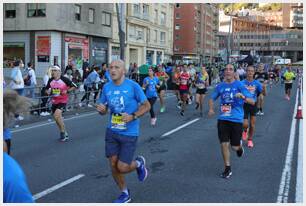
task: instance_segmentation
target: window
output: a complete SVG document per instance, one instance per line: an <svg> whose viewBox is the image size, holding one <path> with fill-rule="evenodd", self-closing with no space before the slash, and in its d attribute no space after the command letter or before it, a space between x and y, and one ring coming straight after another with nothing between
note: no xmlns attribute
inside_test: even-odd
<svg viewBox="0 0 306 206"><path fill-rule="evenodd" d="M27 15L29 17L45 17L46 15L46 4L28 4L28 8Z"/></svg>
<svg viewBox="0 0 306 206"><path fill-rule="evenodd" d="M143 36L143 30L137 30L137 33L136 40L143 40L144 39Z"/></svg>
<svg viewBox="0 0 306 206"><path fill-rule="evenodd" d="M5 3L5 17L8 18L15 18L16 16L16 4L11 3L7 3L6 5Z"/></svg>
<svg viewBox="0 0 306 206"><path fill-rule="evenodd" d="M160 41L161 43L165 43L166 35L166 33L165 32L161 32L160 35Z"/></svg>
<svg viewBox="0 0 306 206"><path fill-rule="evenodd" d="M157 42L157 30L154 30L154 42Z"/></svg>
<svg viewBox="0 0 306 206"><path fill-rule="evenodd" d="M81 21L81 6L79 5L75 5L75 19L79 21Z"/></svg>
<svg viewBox="0 0 306 206"><path fill-rule="evenodd" d="M94 9L91 9L90 7L89 12L89 21L88 19L89 23L94 23Z"/></svg>
<svg viewBox="0 0 306 206"><path fill-rule="evenodd" d="M136 16L140 14L140 5L138 4L134 4L133 7L133 12L135 16L136 14Z"/></svg>
<svg viewBox="0 0 306 206"><path fill-rule="evenodd" d="M180 19L180 13L176 13L176 19Z"/></svg>
<svg viewBox="0 0 306 206"><path fill-rule="evenodd" d="M155 21L157 24L158 20L158 10L156 9L154 10L155 16L154 22Z"/></svg>
<svg viewBox="0 0 306 206"><path fill-rule="evenodd" d="M131 38L135 38L136 36L136 27L135 26L131 26L129 30L129 37Z"/></svg>
<svg viewBox="0 0 306 206"><path fill-rule="evenodd" d="M176 3L176 8L180 8L180 4L178 3Z"/></svg>
<svg viewBox="0 0 306 206"><path fill-rule="evenodd" d="M166 14L163 12L161 12L161 19L160 17L161 22L160 20L161 25L165 25L166 23Z"/></svg>
<svg viewBox="0 0 306 206"><path fill-rule="evenodd" d="M175 30L180 30L180 24L176 24L175 26Z"/></svg>
<svg viewBox="0 0 306 206"><path fill-rule="evenodd" d="M145 19L149 19L149 5L145 4L143 4L143 16Z"/></svg>
<svg viewBox="0 0 306 206"><path fill-rule="evenodd" d="M180 37L177 33L175 36L175 40L179 40Z"/></svg>
<svg viewBox="0 0 306 206"><path fill-rule="evenodd" d="M102 12L102 25L107 26L111 26L111 14L106 12Z"/></svg>

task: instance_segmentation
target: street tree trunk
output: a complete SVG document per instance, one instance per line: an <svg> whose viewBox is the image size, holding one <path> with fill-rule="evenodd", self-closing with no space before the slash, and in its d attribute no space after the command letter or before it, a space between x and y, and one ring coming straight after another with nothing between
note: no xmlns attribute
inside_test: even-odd
<svg viewBox="0 0 306 206"><path fill-rule="evenodd" d="M124 61L125 61L125 4L121 3L116 3L116 8L118 24L119 32L120 50L120 59Z"/></svg>

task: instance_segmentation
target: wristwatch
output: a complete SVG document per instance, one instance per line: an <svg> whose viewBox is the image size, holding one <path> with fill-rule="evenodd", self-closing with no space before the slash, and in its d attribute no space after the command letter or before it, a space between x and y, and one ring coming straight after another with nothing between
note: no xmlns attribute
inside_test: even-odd
<svg viewBox="0 0 306 206"><path fill-rule="evenodd" d="M134 120L138 119L138 116L134 113L132 113L133 119Z"/></svg>

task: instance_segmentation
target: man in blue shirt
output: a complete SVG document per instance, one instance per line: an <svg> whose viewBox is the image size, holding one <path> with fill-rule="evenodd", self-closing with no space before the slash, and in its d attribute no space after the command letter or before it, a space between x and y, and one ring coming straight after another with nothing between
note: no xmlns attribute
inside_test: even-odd
<svg viewBox="0 0 306 206"><path fill-rule="evenodd" d="M254 145L253 140L253 136L255 128L256 116L257 111L257 107L254 105L249 104L245 103L243 107L244 109L244 119L243 126L244 130L242 136L243 141L248 139L248 144L247 144L249 148L253 148ZM252 95L252 97L255 102L257 101L257 98L262 92L265 96L265 90L263 90L263 88L261 84L258 80L254 80L255 68L252 66L248 66L246 72L247 78L241 82L243 83L243 84L248 90ZM249 115L250 117L250 123L249 120Z"/></svg>
<svg viewBox="0 0 306 206"><path fill-rule="evenodd" d="M26 179L24 174L21 168L17 162L11 157L7 154L8 150L6 143L6 141L3 141L3 203L33 203L34 201L27 185ZM25 98L20 96L14 91L6 91L3 95L3 108L5 108L3 112L3 124L4 128L7 128L11 118L16 112L17 110L21 112L28 110L30 106L29 100ZM4 136L10 134L4 134Z"/></svg>
<svg viewBox="0 0 306 206"><path fill-rule="evenodd" d="M101 94L97 108L98 112L101 114L106 114L109 108L110 112L109 123L107 127L105 138L105 149L106 157L109 158L113 177L119 188L122 192L120 196L113 203L126 203L131 201L131 195L124 180L124 174L129 173L135 170L137 171L139 181L144 181L148 174L145 164L145 159L141 156L137 156L135 160L133 160L134 153L136 149L136 145L139 134L139 117L141 116L150 110L150 104L140 86L135 82L125 78L125 63L121 60L116 60L111 63L109 71L112 81L106 83Z"/></svg>
<svg viewBox="0 0 306 206"><path fill-rule="evenodd" d="M224 75L224 81L217 85L209 100L209 111L208 115L211 116L214 114L214 101L220 96L220 105L218 121L218 132L219 140L221 144L221 148L224 162L225 169L221 176L223 178L229 178L232 174L230 163L230 156L229 143L232 147L237 153L237 157L241 157L244 151L241 142L242 129L243 117L244 113L243 110L243 106L244 102L251 104L255 104L251 94L249 92L242 84L240 81L235 80L235 74L234 67L231 63L225 66Z"/></svg>

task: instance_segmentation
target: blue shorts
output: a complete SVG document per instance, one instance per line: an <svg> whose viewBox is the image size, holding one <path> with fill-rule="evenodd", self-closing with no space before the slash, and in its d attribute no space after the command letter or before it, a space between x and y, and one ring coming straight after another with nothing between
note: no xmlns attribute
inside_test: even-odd
<svg viewBox="0 0 306 206"><path fill-rule="evenodd" d="M130 165L133 160L134 155L136 148L137 141L138 137L136 136L131 136L121 135L112 131L111 129L107 128L105 136L105 154L107 158L114 156L118 156L119 160Z"/></svg>

